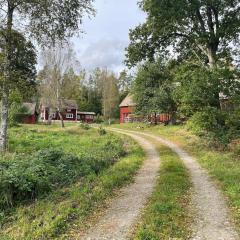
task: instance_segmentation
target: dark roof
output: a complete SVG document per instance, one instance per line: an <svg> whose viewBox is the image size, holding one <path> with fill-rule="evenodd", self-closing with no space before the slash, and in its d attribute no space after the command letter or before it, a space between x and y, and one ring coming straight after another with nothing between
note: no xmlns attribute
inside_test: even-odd
<svg viewBox="0 0 240 240"><path fill-rule="evenodd" d="M125 99L124 99L120 105L120 107L135 107L136 105L136 104L133 99L133 95L129 94L128 94Z"/></svg>
<svg viewBox="0 0 240 240"><path fill-rule="evenodd" d="M78 109L78 106L76 101L74 100L70 100L62 99L61 103L62 107L62 108L71 109Z"/></svg>
<svg viewBox="0 0 240 240"><path fill-rule="evenodd" d="M36 113L36 103L31 103L25 102L24 104L23 102L23 107L27 109L28 113L28 114L33 115Z"/></svg>

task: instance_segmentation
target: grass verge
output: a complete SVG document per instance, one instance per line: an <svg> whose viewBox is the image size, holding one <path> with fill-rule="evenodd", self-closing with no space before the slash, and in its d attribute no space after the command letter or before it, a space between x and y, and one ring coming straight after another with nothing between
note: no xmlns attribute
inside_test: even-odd
<svg viewBox="0 0 240 240"><path fill-rule="evenodd" d="M159 145L159 143L155 142L160 152L161 160L161 170L160 170L156 188L143 214L141 223L137 226L136 231L132 239L137 240L154 240L185 239L189 239L190 233L190 218L188 209L190 200L190 190L191 184L189 178L188 172L177 155L168 148L164 146Z"/></svg>

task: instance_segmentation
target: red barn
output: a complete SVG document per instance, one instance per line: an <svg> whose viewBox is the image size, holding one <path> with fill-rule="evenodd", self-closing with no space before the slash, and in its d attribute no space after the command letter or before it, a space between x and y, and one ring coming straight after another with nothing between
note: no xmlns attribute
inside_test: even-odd
<svg viewBox="0 0 240 240"><path fill-rule="evenodd" d="M150 122L155 123L169 123L171 119L171 115L166 113L158 114L156 116L154 115L144 116L140 117L134 116L134 112L136 107L136 103L133 101L133 97L130 93L122 102L120 105L120 123L125 123L137 121L135 122L141 122L146 119Z"/></svg>
<svg viewBox="0 0 240 240"><path fill-rule="evenodd" d="M133 100L133 96L129 94L122 102L120 105L120 123L124 123L132 121L131 120L131 116L134 112L136 105Z"/></svg>

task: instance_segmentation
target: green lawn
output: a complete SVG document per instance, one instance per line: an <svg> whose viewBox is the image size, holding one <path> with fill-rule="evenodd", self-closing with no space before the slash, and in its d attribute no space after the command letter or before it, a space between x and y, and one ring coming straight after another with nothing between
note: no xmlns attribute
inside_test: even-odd
<svg viewBox="0 0 240 240"><path fill-rule="evenodd" d="M65 129L61 129L57 126L47 126L35 125L33 126L24 126L10 130L10 143L9 147L10 153L5 158L1 159L0 164L3 168L1 179L0 190L3 190L4 185L4 181L9 180L16 192L18 191L22 193L17 184L18 176L28 183L32 183L25 188L32 190L32 186L36 187L36 179L34 173L38 175L38 184L43 180L51 181L51 189L32 199L27 198L22 201L19 198L14 205L6 209L2 209L0 213L0 220L1 228L0 233L1 239L19 240L48 239L72 239L81 229L85 227L87 220L98 208L102 208L109 197L113 196L116 189L132 181L134 175L141 165L144 158L144 154L141 148L128 138L114 135L108 132L101 136L96 129L85 130L76 125L67 126ZM53 149L59 152L64 156L59 159L55 159L55 154L49 153L49 149ZM43 157L38 155L38 150L45 151ZM24 191L19 197L24 197L27 195ZM4 172L11 172L11 176ZM46 164L50 169L46 169ZM82 171L81 165L85 169ZM63 183L62 179L67 179ZM17 171L20 169L22 174ZM25 172L29 173L27 176Z"/></svg>
<svg viewBox="0 0 240 240"><path fill-rule="evenodd" d="M127 129L144 131L159 135L163 137L176 143L183 148L190 154L195 157L204 168L208 170L213 179L215 179L217 183L222 190L226 197L230 208L238 229L240 232L240 157L232 151L222 151L210 148L204 144L204 141L190 133L182 126L158 126L148 127L143 124L124 124L122 125L115 125L115 127L125 128Z"/></svg>
<svg viewBox="0 0 240 240"><path fill-rule="evenodd" d="M161 240L178 239L188 239L191 234L190 229L191 216L189 216L188 209L190 197L190 189L191 185L188 172L176 153L172 152L169 148L161 145L155 141L148 139L157 145L161 158L161 167L157 184L148 204L143 214L141 221L137 227L134 235L131 239L138 240L156 240L163 239Z"/></svg>

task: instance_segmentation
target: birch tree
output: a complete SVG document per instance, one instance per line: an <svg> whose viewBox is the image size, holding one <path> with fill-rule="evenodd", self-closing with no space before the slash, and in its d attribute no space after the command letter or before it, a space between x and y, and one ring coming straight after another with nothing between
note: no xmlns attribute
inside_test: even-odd
<svg viewBox="0 0 240 240"><path fill-rule="evenodd" d="M54 47L44 50L42 54L44 68L47 74L43 74L46 76L42 80L41 84L42 86L42 95L44 99L56 108L59 117L61 121L61 126L64 127L64 123L62 114L63 106L64 91L66 86L66 75L72 70L78 66L78 62L76 58L75 53L71 45L67 43L63 44L58 44ZM49 91L51 92L49 95Z"/></svg>
<svg viewBox="0 0 240 240"><path fill-rule="evenodd" d="M115 77L113 73L110 73L110 74L106 71L104 71L102 76L103 78L103 82L102 80L103 86L102 100L103 110L103 114L105 119L109 119L117 117L116 116L116 111L119 111L118 104L119 106L119 92L117 83L118 79Z"/></svg>
<svg viewBox="0 0 240 240"><path fill-rule="evenodd" d="M4 47L0 52L4 52L3 71L4 74L2 87L1 106L0 144L0 150L3 151L6 149L9 105L9 96L10 86L13 84L18 84L14 81L13 74L13 66L12 59L15 53L14 50L14 28L21 32L21 33L32 37L39 43L43 45L53 43L57 39L62 40L78 32L83 19L84 14L93 14L92 4L92 0L45 0L41 1L37 0L2 0L0 3L0 26L2 38L4 39Z"/></svg>

